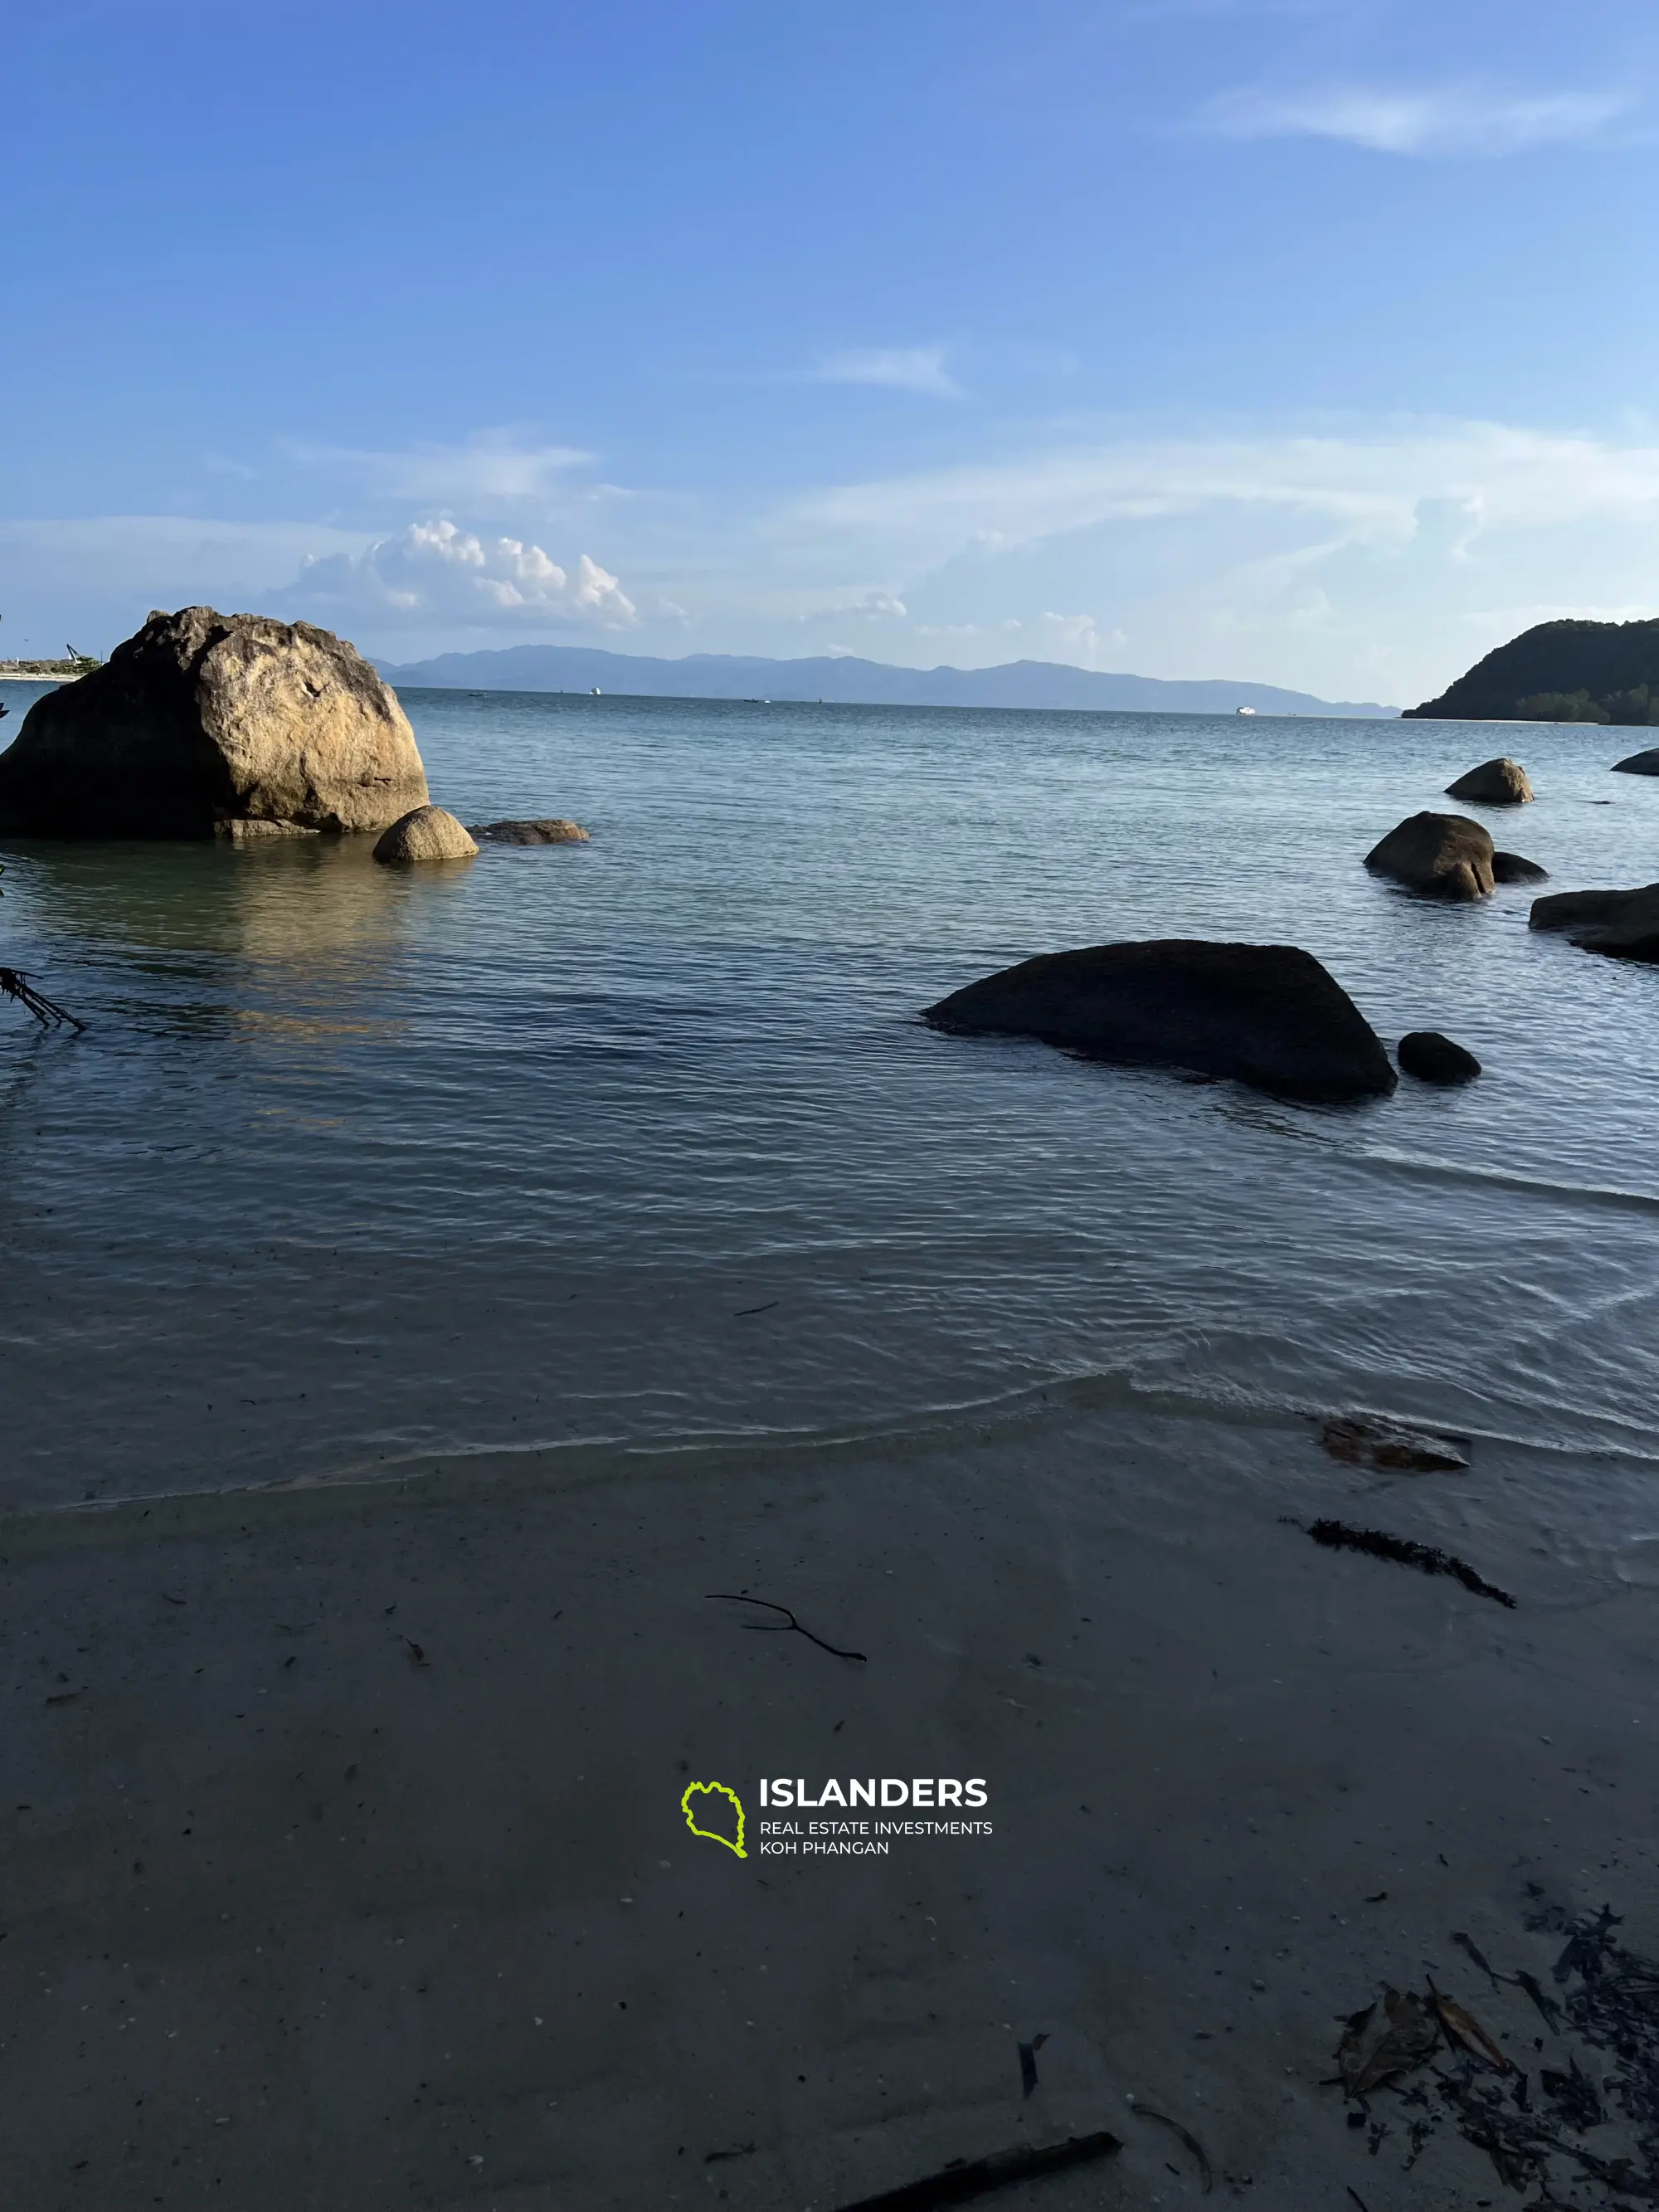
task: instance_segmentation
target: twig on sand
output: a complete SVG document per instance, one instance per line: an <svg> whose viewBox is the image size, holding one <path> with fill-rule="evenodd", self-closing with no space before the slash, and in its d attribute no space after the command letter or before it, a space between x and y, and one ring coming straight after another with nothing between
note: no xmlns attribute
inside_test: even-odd
<svg viewBox="0 0 1659 2212"><path fill-rule="evenodd" d="M1173 2132L1198 2161L1201 2178L1202 2193L1211 2193L1213 2184L1212 2170L1206 2154L1198 2139L1180 2123L1144 2104L1131 2095L1127 2100L1130 2108L1138 2117L1159 2124Z"/></svg>
<svg viewBox="0 0 1659 2212"><path fill-rule="evenodd" d="M78 1032L84 1030L84 1024L33 988L22 973L9 967L0 966L0 994L20 1003L44 1026L69 1025Z"/></svg>
<svg viewBox="0 0 1659 2212"><path fill-rule="evenodd" d="M1334 1519L1323 1518L1306 1526L1305 1532L1324 1547L1354 1549L1376 1558L1410 1565L1426 1574L1449 1576L1474 1594L1484 1595L1511 1609L1516 1607L1516 1598L1485 1580L1465 1562L1440 1549L1410 1540L1401 1539L1376 1529L1356 1527Z"/></svg>
<svg viewBox="0 0 1659 2212"><path fill-rule="evenodd" d="M1120 2139L1103 2131L1045 2147L1020 2147L995 2153L976 2161L955 2161L934 2173L890 2191L843 2206L840 2212L933 2212L933 2209L969 2201L1005 2186L1104 2157L1121 2148Z"/></svg>
<svg viewBox="0 0 1659 2212"><path fill-rule="evenodd" d="M867 1655L859 1651L841 1649L830 1644L801 1625L789 1607L739 1594L710 1593L705 1595L709 1599L759 1606L786 1615L785 1620L779 1623L745 1623L745 1627L756 1632L787 1632L791 1630L800 1633L820 1648L834 1656L867 1663Z"/></svg>

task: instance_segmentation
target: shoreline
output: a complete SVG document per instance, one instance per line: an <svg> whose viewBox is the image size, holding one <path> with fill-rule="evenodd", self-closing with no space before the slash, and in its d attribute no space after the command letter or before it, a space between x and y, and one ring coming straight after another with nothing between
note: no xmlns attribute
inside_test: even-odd
<svg viewBox="0 0 1659 2212"><path fill-rule="evenodd" d="M1138 2207L1198 2193L1192 2157L1128 2100L1176 2118L1205 2147L1218 2197L1264 2207L1361 2197L1371 2212L1461 2206L1501 2193L1488 2160L1443 2126L1412 2170L1393 2092L1371 2101L1394 2130L1374 2156L1328 2086L1340 2015L1427 1972L1535 2067L1528 2000L1487 1987L1449 1935L1547 1980L1553 1948L1522 1923L1528 1881L1574 1911L1610 1901L1634 1950L1654 1948L1651 1592L1533 1572L1505 1454L1481 1452L1465 1476L1379 1478L1331 1462L1291 1427L1235 1433L1211 1468L1194 1468L1195 1424L1111 1411L943 1439L847 1441L827 1458L756 1448L687 1474L665 1463L538 1487L535 1468L433 1463L442 1497L268 1490L258 1516L145 1534L140 1506L122 1509L119 1541L0 1543L9 1576L14 1764L0 2035L31 2130L16 2158L30 2203L234 2202L245 2212L405 2201L429 2206L686 2203L830 2208L1006 2146L1111 2129L1122 2152L1028 2193L1033 2208ZM735 1784L759 1823L758 1776L983 1777L991 1834L894 1837L887 1856L734 1855L688 1833L678 1801L691 1780ZM1280 1520L1322 1511L1424 1528L1434 1515L1522 1600L1516 1613L1393 1565L1323 1552ZM845 1659L794 1633L750 1635L711 1589L781 1601ZM1040 2036L1030 2094L1018 2045Z"/></svg>

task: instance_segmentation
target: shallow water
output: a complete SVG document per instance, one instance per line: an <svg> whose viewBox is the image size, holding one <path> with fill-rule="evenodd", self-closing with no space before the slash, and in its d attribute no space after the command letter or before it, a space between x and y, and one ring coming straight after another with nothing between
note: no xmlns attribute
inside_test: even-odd
<svg viewBox="0 0 1659 2212"><path fill-rule="evenodd" d="M1528 934L1525 886L1468 910L1413 901L1371 880L1360 856L1464 768L1504 749L1525 759L1541 799L1526 810L1471 810L1567 887L1644 883L1659 872L1659 783L1607 775L1632 734L1595 728L885 710L416 691L406 697L438 798L464 816L568 812L592 830L590 847L483 852L471 867L397 873L374 867L363 841L273 848L18 844L6 849L0 953L88 1020L87 1035L40 1036L15 1009L0 1009L0 1382L8 1414L0 1497L16 1505L335 1475L507 1445L846 1432L1034 1393L1210 1408L1221 1421L1292 1407L1368 1407L1559 1453L1647 1459L1659 1377L1659 1174L1650 1130L1659 975ZM1121 937L1189 934L1299 942L1324 959L1383 1035L1443 1026L1487 1064L1473 1088L1328 1109L1077 1062L1034 1044L935 1036L916 1010L985 970L1037 951Z"/></svg>

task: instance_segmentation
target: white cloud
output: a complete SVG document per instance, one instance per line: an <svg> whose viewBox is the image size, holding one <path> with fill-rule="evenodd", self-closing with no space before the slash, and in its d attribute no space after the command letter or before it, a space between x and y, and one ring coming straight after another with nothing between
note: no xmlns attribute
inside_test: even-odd
<svg viewBox="0 0 1659 2212"><path fill-rule="evenodd" d="M1200 112L1201 125L1223 135L1244 138L1312 137L1340 141L1375 151L1401 155L1491 158L1521 153L1540 146L1589 139L1636 104L1631 94L1612 91L1521 94L1464 83L1413 89L1331 85L1287 92L1243 88L1218 96Z"/></svg>
<svg viewBox="0 0 1659 2212"><path fill-rule="evenodd" d="M442 518L411 525L397 536L376 541L361 552L307 559L293 596L320 608L393 617L405 623L424 619L457 620L485 628L533 621L613 629L635 627L639 612L616 578L583 553L571 574L538 545L503 536L487 541Z"/></svg>
<svg viewBox="0 0 1659 2212"><path fill-rule="evenodd" d="M946 371L945 348L933 347L856 349L833 355L808 374L809 381L888 387L929 397L952 398L964 397L962 386Z"/></svg>
<svg viewBox="0 0 1659 2212"><path fill-rule="evenodd" d="M484 431L460 444L422 443L404 449L371 450L289 441L285 449L291 461L325 475L348 478L374 494L429 507L473 507L489 503L545 498L563 489L569 471L592 464L594 455L571 447L520 444L508 432Z"/></svg>

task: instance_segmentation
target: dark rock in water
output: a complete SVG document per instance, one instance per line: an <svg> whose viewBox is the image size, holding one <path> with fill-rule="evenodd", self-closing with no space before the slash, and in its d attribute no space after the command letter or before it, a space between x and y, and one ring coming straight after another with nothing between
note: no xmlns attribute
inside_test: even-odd
<svg viewBox="0 0 1659 2212"><path fill-rule="evenodd" d="M1528 925L1534 930L1564 933L1578 947L1611 957L1646 963L1659 963L1659 883L1632 890L1558 893L1533 902Z"/></svg>
<svg viewBox="0 0 1659 2212"><path fill-rule="evenodd" d="M1459 1085L1473 1079L1482 1073L1481 1062L1468 1051L1439 1032L1412 1032L1401 1039L1396 1054L1401 1070L1419 1080L1440 1085Z"/></svg>
<svg viewBox="0 0 1659 2212"><path fill-rule="evenodd" d="M520 846L538 846L589 841L589 833L572 820L562 818L539 818L536 819L507 819L485 824L469 825L471 836L481 842L493 842Z"/></svg>
<svg viewBox="0 0 1659 2212"><path fill-rule="evenodd" d="M427 780L410 727L393 692L350 644L314 626L192 607L172 615L157 611L100 667L34 702L0 765L0 824L23 834L73 837L206 837L246 823L331 831L376 830L428 799Z"/></svg>
<svg viewBox="0 0 1659 2212"><path fill-rule="evenodd" d="M1492 840L1485 827L1467 817L1425 811L1407 818L1380 842L1366 857L1365 866L1419 892L1450 900L1471 901L1490 894L1494 887Z"/></svg>
<svg viewBox="0 0 1659 2212"><path fill-rule="evenodd" d="M1037 957L961 989L927 1010L922 1018L943 1031L1029 1036L1104 1061L1194 1071L1291 1097L1331 1101L1389 1094L1398 1080L1379 1038L1341 988L1313 956L1294 946L1166 940L1114 944Z"/></svg>
<svg viewBox="0 0 1659 2212"><path fill-rule="evenodd" d="M1492 856L1492 871L1495 884L1504 884L1548 880L1548 871L1521 856L1495 849Z"/></svg>
<svg viewBox="0 0 1659 2212"><path fill-rule="evenodd" d="M1659 775L1659 748L1651 748L1630 756L1613 764L1613 771L1644 775Z"/></svg>
<svg viewBox="0 0 1659 2212"><path fill-rule="evenodd" d="M1321 1442L1328 1454L1344 1463L1390 1472L1466 1472L1470 1463L1465 1453L1469 1439L1436 1432L1421 1432L1354 1415L1328 1419L1322 1425Z"/></svg>
<svg viewBox="0 0 1659 2212"><path fill-rule="evenodd" d="M1469 770L1447 788L1446 795L1468 802L1494 804L1522 804L1533 801L1534 793L1524 768L1510 758L1503 756Z"/></svg>

